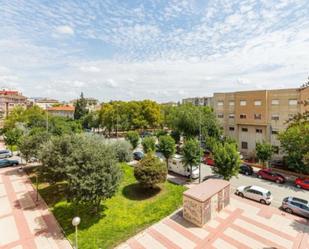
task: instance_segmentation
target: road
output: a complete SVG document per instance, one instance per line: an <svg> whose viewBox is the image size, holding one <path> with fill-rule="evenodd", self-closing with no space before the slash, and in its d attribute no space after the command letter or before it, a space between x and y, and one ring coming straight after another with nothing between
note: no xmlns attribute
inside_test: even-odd
<svg viewBox="0 0 309 249"><path fill-rule="evenodd" d="M271 205L277 208L281 206L282 201L284 197L291 196L298 197L303 199L307 199L309 202L309 191L307 190L299 189L294 186L293 182L289 181L283 184L278 184L274 182L257 178L255 174L251 176L247 176L239 174L238 177L233 177L231 180L232 192L234 192L237 187L243 185L256 185L267 189L271 192L273 196L273 200ZM210 166L202 164L202 171L201 169L202 176L202 180L206 176L213 175L212 171Z"/></svg>

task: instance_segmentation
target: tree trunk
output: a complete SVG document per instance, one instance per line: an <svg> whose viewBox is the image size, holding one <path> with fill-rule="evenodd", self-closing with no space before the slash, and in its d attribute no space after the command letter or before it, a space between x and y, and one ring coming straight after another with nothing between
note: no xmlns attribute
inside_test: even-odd
<svg viewBox="0 0 309 249"><path fill-rule="evenodd" d="M168 170L168 158L166 158L166 162L167 168Z"/></svg>

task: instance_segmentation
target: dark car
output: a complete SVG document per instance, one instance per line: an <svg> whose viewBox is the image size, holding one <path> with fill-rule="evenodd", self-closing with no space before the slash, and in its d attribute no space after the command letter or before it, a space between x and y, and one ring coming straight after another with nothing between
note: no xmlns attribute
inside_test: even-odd
<svg viewBox="0 0 309 249"><path fill-rule="evenodd" d="M138 152L134 152L133 155L134 160L140 161L139 160L143 159L144 155L144 153L139 151Z"/></svg>
<svg viewBox="0 0 309 249"><path fill-rule="evenodd" d="M249 165L245 164L242 164L240 167L239 173L246 175L252 175L254 171L253 172L253 168Z"/></svg>
<svg viewBox="0 0 309 249"><path fill-rule="evenodd" d="M282 175L278 173L272 172L272 170L270 169L262 169L257 172L257 176L262 179L265 179L273 181L277 183L284 183L286 180L286 178Z"/></svg>
<svg viewBox="0 0 309 249"><path fill-rule="evenodd" d="M20 163L16 160L0 159L0 168L2 168L10 166L15 166L19 164Z"/></svg>
<svg viewBox="0 0 309 249"><path fill-rule="evenodd" d="M300 198L292 197L287 197L283 199L282 204L282 209L289 213L297 214L307 218L309 218L309 202L306 200Z"/></svg>

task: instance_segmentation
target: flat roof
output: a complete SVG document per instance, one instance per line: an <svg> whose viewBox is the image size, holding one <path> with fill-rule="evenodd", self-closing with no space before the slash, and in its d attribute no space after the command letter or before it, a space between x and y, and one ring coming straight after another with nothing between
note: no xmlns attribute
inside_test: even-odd
<svg viewBox="0 0 309 249"><path fill-rule="evenodd" d="M184 193L185 196L190 197L198 201L203 202L210 198L217 193L226 187L230 185L230 182L226 181L227 180L215 179L210 179L198 185L193 187L186 191Z"/></svg>

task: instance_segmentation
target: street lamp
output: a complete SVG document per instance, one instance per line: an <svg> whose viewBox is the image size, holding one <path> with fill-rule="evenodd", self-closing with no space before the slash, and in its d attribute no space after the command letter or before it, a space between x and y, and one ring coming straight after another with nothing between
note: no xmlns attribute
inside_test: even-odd
<svg viewBox="0 0 309 249"><path fill-rule="evenodd" d="M72 224L75 228L75 249L78 249L78 225L79 225L81 220L80 217L77 216L72 219Z"/></svg>

